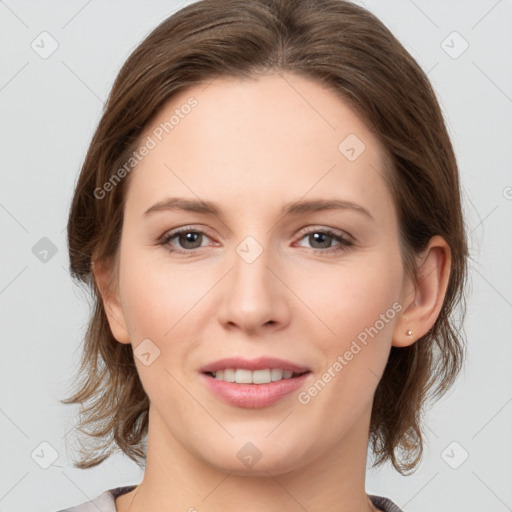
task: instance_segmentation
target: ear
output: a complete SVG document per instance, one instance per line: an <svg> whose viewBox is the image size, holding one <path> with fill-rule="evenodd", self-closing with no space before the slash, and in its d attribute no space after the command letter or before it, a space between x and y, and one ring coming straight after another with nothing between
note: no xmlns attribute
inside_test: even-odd
<svg viewBox="0 0 512 512"><path fill-rule="evenodd" d="M441 310L448 285L451 267L451 251L446 241L441 236L437 235L431 238L427 247L417 259L418 270L417 275L417 280L407 279L402 291L401 304L405 307L395 326L392 345L398 347L403 347L411 345L417 340L423 336L432 328Z"/></svg>
<svg viewBox="0 0 512 512"><path fill-rule="evenodd" d="M101 295L102 301L112 334L117 341L126 344L130 343L130 338L125 318L120 299L118 281L117 262L110 264L103 262L98 262L93 260L92 271L98 289Z"/></svg>

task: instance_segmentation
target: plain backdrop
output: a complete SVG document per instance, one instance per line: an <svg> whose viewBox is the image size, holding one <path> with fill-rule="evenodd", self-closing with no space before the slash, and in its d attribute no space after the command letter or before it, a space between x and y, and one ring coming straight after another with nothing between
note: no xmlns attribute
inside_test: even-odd
<svg viewBox="0 0 512 512"><path fill-rule="evenodd" d="M137 1L63 0L53 2L0 0L0 218L1 232L0 299L1 314L0 401L0 512L48 512L84 502L113 487L140 482L143 471L121 454L86 472L72 467L71 432L76 420L77 406L63 406L58 400L67 397L78 366L81 342L88 316L88 303L69 277L65 229L74 184L108 92L123 61L148 32L186 3L171 1ZM512 0L401 0L385 1L364 2L396 35L428 74L442 106L459 162L471 250L469 299L466 326L468 356L464 370L450 393L428 411L425 453L421 467L411 476L403 477L389 466L367 472L367 492L389 496L407 512L504 512L512 509L512 286L512 165Z"/></svg>

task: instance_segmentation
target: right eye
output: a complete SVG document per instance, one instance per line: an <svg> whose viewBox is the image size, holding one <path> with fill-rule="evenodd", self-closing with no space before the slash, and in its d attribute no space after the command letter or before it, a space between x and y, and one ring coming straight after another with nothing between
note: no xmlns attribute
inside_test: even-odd
<svg viewBox="0 0 512 512"><path fill-rule="evenodd" d="M178 228L165 234L161 240L160 244L165 247L171 252L174 252L186 254L194 254L196 250L206 246L201 244L205 236L208 240L210 238L202 231L185 226L186 227ZM179 247L175 246L179 243ZM173 243L174 239L177 242Z"/></svg>

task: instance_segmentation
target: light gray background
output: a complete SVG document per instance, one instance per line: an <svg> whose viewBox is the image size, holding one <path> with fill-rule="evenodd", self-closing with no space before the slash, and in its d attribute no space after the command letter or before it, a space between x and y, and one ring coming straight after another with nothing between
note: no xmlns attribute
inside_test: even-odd
<svg viewBox="0 0 512 512"><path fill-rule="evenodd" d="M72 468L70 439L77 409L58 402L68 394L79 358L80 345L88 314L87 302L68 276L65 231L68 208L75 180L109 90L119 68L134 47L153 27L186 3L171 1L28 1L0 0L0 167L1 171L0 210L2 261L0 268L1 345L0 460L0 511L53 511L91 499L108 488L140 482L143 472L128 458L117 456L95 469L83 471ZM453 390L429 412L424 462L413 476L403 478L390 467L368 472L367 492L389 496L408 512L429 511L500 512L512 509L512 345L510 335L512 324L512 232L510 225L512 206L512 0L365 1L365 5L386 23L428 73L442 105L459 161L472 257L467 321L468 360ZM40 42L45 30L59 43L56 51L45 60L31 48L32 41ZM31 250L45 236L55 245L58 252L43 263ZM46 470L38 465L51 451L43 442L50 443L59 456ZM470 456L457 470L449 466L460 463L464 449ZM464 39L470 45L465 52L453 59L464 47Z"/></svg>

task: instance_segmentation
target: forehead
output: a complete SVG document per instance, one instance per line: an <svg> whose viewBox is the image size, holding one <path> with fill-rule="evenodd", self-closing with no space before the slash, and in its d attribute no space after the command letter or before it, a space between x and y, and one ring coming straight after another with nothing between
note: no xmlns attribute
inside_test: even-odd
<svg viewBox="0 0 512 512"><path fill-rule="evenodd" d="M356 196L363 202L389 201L383 178L384 150L376 137L342 98L320 83L292 73L269 73L249 79L219 78L181 90L152 118L141 141L151 141L152 149L141 160L132 174L127 199L141 204L162 199L167 195L201 198L215 194L216 199L233 204L233 200L249 199L263 208L267 202L294 200L306 194L321 195L331 192Z"/></svg>

